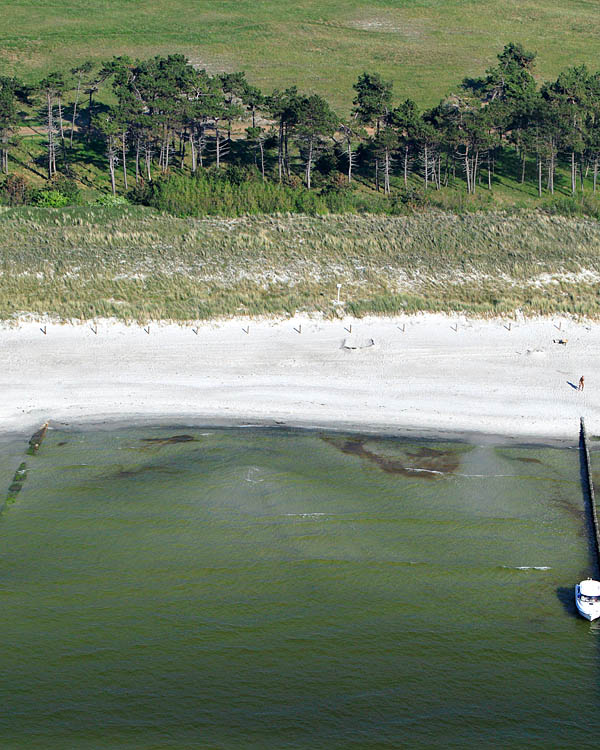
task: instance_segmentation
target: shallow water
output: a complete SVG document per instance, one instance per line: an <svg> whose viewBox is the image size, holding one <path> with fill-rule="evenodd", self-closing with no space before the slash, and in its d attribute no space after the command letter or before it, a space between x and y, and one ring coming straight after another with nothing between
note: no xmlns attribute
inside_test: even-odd
<svg viewBox="0 0 600 750"><path fill-rule="evenodd" d="M599 728L600 630L575 616L572 585L591 571L577 451L551 448L520 448L371 439L267 430L176 429L49 433L38 456L28 457L29 473L18 499L0 518L0 626L4 647L0 655L0 747L5 748L144 748L421 748L594 746ZM0 481L7 486L26 446L23 441L0 442Z"/></svg>

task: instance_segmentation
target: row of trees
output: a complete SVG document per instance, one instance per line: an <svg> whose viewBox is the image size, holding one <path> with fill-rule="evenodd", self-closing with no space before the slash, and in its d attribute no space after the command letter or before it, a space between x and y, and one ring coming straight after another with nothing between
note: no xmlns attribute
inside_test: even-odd
<svg viewBox="0 0 600 750"><path fill-rule="evenodd" d="M303 94L293 87L266 94L248 82L243 73L213 75L193 67L181 54L138 61L119 56L99 67L87 62L66 73L50 73L34 87L26 87L13 77L0 77L0 170L8 173L10 152L18 146L20 129L34 106L43 114L46 128L47 176L68 172L74 141L89 143L102 138L114 195L119 164L126 191L133 177L137 185L175 168L196 172L209 164L221 165L228 159L234 129L252 151L263 179L290 180L299 155L305 186L310 189L315 161L325 152L343 153L345 178L351 184L359 161L377 189L390 194L390 178L396 173L406 186L411 177L420 176L426 189L442 187L458 175L464 177L467 191L474 194L484 178L491 189L495 167L509 152L518 156L521 183L533 177L526 164L534 162L537 190L553 193L557 166L561 159L569 165L572 193L584 189L584 178L590 175L596 192L600 149L600 73L591 74L584 66L568 68L554 81L538 87L532 73L536 56L511 42L498 56L497 63L480 78L465 79L455 93L424 112L410 98L394 107L392 84L373 73L362 73L355 84L350 117L339 117L322 96ZM111 106L96 102L100 90L111 90Z"/></svg>

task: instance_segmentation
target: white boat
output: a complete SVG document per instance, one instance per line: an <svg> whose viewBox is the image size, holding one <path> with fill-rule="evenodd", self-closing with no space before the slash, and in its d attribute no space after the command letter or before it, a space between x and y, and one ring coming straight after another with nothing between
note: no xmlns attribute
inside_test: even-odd
<svg viewBox="0 0 600 750"><path fill-rule="evenodd" d="M589 578L575 585L575 599L578 612L586 619L592 621L600 617L600 582Z"/></svg>

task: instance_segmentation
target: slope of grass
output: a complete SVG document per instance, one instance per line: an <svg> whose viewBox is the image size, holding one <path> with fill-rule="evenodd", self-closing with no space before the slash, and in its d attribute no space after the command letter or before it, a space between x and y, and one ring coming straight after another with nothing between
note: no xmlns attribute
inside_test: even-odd
<svg viewBox="0 0 600 750"><path fill-rule="evenodd" d="M352 84L364 69L377 71L394 81L398 98L410 96L423 105L434 104L465 76L482 74L506 41L516 40L539 53L538 76L547 80L569 65L584 63L597 68L598 3L578 0L451 0L265 0L238 0L227 2L212 0L73 0L68 3L57 0L3 0L0 4L2 23L0 30L0 72L15 72L31 79L49 69L68 68L88 58L103 60L115 54L146 56L179 52L211 71L244 69L252 82L266 89L296 84L302 89L326 95L342 113L351 106Z"/></svg>
<svg viewBox="0 0 600 750"><path fill-rule="evenodd" d="M70 208L64 209L0 209L0 319L13 319L22 314L49 315L65 320L113 316L122 320L193 320L238 314L250 315L318 311L333 316L337 283L342 283L346 311L354 314L429 311L462 311L476 315L513 314L517 309L529 314L561 312L600 318L600 223L586 219L566 218L535 212L490 212L459 215L441 212L402 217L362 216L295 217L279 216L230 219L180 219L139 208Z"/></svg>

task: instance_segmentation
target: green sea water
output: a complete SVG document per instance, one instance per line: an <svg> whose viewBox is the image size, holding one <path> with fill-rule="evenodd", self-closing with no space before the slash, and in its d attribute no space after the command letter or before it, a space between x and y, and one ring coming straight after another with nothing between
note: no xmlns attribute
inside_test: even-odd
<svg viewBox="0 0 600 750"><path fill-rule="evenodd" d="M0 746L1 750L218 749L556 748L596 746L600 725L600 630L575 615L573 584L592 571L577 450L362 438L289 431L181 428L50 432L38 455L27 457L28 475L16 500L0 517ZM5 438L0 444L0 479L6 489L25 449L25 441Z"/></svg>

